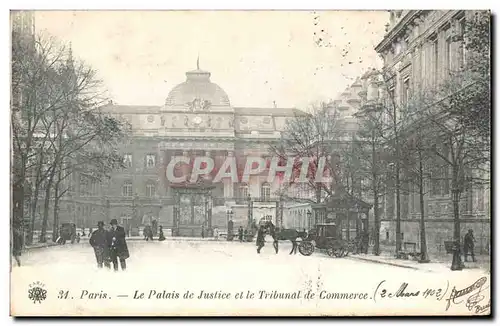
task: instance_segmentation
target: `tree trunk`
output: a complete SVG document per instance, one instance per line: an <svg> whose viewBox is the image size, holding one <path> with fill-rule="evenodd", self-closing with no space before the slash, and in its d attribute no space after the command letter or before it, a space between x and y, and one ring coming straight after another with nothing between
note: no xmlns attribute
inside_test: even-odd
<svg viewBox="0 0 500 326"><path fill-rule="evenodd" d="M460 209L459 205L460 203L461 193L459 185L459 178L458 167L454 165L452 168L452 202L453 206L454 226L453 239L456 245L460 245L460 240L461 236L460 235L461 231L460 224Z"/></svg>
<svg viewBox="0 0 500 326"><path fill-rule="evenodd" d="M35 226L35 222L37 214L37 209L40 190L41 180L45 177L42 173L43 161L43 155L41 155L40 154L35 177L35 188L32 194L32 203L30 221L30 228L29 239L30 243L33 243L34 237Z"/></svg>
<svg viewBox="0 0 500 326"><path fill-rule="evenodd" d="M399 257L399 252L401 252L402 245L401 232L401 220L400 187L400 173L399 158L397 158L396 167L396 256Z"/></svg>
<svg viewBox="0 0 500 326"><path fill-rule="evenodd" d="M21 182L15 182L13 185L13 190L12 199L13 203L12 216L13 222L15 221L16 222L10 225L18 225L22 226L23 224L24 212L24 190L23 183Z"/></svg>
<svg viewBox="0 0 500 326"><path fill-rule="evenodd" d="M454 218L454 228L453 239L455 243L459 245L461 236L460 219L459 205L460 203L460 192L456 190L452 191L453 210Z"/></svg>
<svg viewBox="0 0 500 326"><path fill-rule="evenodd" d="M421 154L419 151L419 190L420 212L420 248L421 254L420 263L427 263L430 261L428 255L426 241L425 217L424 190L424 174Z"/></svg>
<svg viewBox="0 0 500 326"><path fill-rule="evenodd" d="M374 216L375 224L374 237L374 241L373 254L377 256L380 255L380 231L381 225L378 207L378 193L374 195Z"/></svg>
<svg viewBox="0 0 500 326"><path fill-rule="evenodd" d="M49 179L47 183L46 188L44 202L44 210L42 224L40 238L39 242L41 243L45 243L46 241L46 236L48 224L50 201L51 190L54 176L53 172L50 173Z"/></svg>
<svg viewBox="0 0 500 326"><path fill-rule="evenodd" d="M26 160L24 155L15 150L13 157L13 164L18 164L21 166L13 166L12 169L13 173L12 206L12 220L20 224L13 224L23 227L24 213L24 200L25 190L26 164L25 165ZM12 223L11 226L12 229Z"/></svg>
<svg viewBox="0 0 500 326"><path fill-rule="evenodd" d="M39 188L37 184L33 193L30 210L31 215L30 218L30 230L29 230L27 242L32 245L34 238L34 232L36 215L37 211L38 199Z"/></svg>
<svg viewBox="0 0 500 326"><path fill-rule="evenodd" d="M33 243L34 237L35 226L35 222L37 214L38 200L39 199L40 185L39 177L37 174L34 192L32 194L31 210L30 223L30 231L28 241L30 244Z"/></svg>
<svg viewBox="0 0 500 326"><path fill-rule="evenodd" d="M55 243L59 235L58 233L59 227L58 229L59 221L59 210L58 212L59 206L59 199L60 201L59 191L60 181L61 183L60 176L61 172L59 172L58 175L58 180L56 183L54 191L54 197L53 214L52 241Z"/></svg>
<svg viewBox="0 0 500 326"><path fill-rule="evenodd" d="M373 254L377 256L380 255L380 229L381 225L379 211L378 209L379 203L378 204L379 196L378 177L376 168L377 164L377 153L375 143L376 134L375 136L375 130L372 130L372 139L371 143L372 147L372 165L371 169L372 175L372 187L374 199L373 201L374 203L374 241Z"/></svg>

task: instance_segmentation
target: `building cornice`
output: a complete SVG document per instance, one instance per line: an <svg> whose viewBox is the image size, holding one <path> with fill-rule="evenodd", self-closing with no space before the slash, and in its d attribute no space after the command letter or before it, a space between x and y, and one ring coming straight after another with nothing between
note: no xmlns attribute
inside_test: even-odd
<svg viewBox="0 0 500 326"><path fill-rule="evenodd" d="M383 40L375 47L375 52L379 53L383 51L392 44L394 39L399 35L404 32L406 26L411 22L417 17L425 11L423 10L410 10L404 17L398 21L394 27L385 35Z"/></svg>

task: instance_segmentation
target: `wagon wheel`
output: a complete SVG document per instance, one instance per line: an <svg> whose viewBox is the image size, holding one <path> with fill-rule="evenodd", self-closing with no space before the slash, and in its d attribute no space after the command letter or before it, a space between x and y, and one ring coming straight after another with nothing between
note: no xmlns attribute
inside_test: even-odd
<svg viewBox="0 0 500 326"><path fill-rule="evenodd" d="M299 244L298 249L301 254L305 256L310 256L314 251L314 246L311 242L305 241L304 241Z"/></svg>
<svg viewBox="0 0 500 326"><path fill-rule="evenodd" d="M335 247L334 252L335 257L340 258L344 256L344 249L342 248L336 248Z"/></svg>
<svg viewBox="0 0 500 326"><path fill-rule="evenodd" d="M327 251L327 253L330 257L334 257L335 255L335 251L334 247L328 247L326 251Z"/></svg>

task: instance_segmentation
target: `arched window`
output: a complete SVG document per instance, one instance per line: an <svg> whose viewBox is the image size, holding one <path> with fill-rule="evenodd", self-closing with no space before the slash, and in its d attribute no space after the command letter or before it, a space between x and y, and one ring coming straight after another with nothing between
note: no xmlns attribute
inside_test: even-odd
<svg viewBox="0 0 500 326"><path fill-rule="evenodd" d="M122 189L122 195L124 196L131 197L133 196L132 183L131 181L127 181L123 184Z"/></svg>
<svg viewBox="0 0 500 326"><path fill-rule="evenodd" d="M248 190L248 185L246 184L241 184L238 190L239 190L238 194L240 199L247 199L249 193Z"/></svg>
<svg viewBox="0 0 500 326"><path fill-rule="evenodd" d="M123 162L126 168L127 167L132 167L132 154L128 153L123 155L125 156L124 157Z"/></svg>
<svg viewBox="0 0 500 326"><path fill-rule="evenodd" d="M156 166L156 155L154 154L147 154L146 157L146 167L148 168L152 168Z"/></svg>
<svg viewBox="0 0 500 326"><path fill-rule="evenodd" d="M149 197L155 197L156 195L156 187L154 183L152 182L150 182L146 184L146 196Z"/></svg>
<svg viewBox="0 0 500 326"><path fill-rule="evenodd" d="M271 194L271 188L269 184L267 183L263 183L261 186L261 190L260 192L261 196L261 200L264 201L270 200Z"/></svg>

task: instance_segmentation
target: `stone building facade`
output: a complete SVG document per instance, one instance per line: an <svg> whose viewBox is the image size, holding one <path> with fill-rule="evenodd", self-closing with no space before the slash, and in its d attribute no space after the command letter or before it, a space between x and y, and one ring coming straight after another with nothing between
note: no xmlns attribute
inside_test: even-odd
<svg viewBox="0 0 500 326"><path fill-rule="evenodd" d="M252 199L252 219L268 218L279 224L288 217L289 203L280 203L276 194L280 187L278 178L272 184L267 183L267 174L252 175L248 182L233 183L226 179L211 184L210 203L197 203L193 221L183 221L188 213L176 212L176 190L166 177L166 167L174 156L200 157L209 155L218 166L228 157L244 158L250 156L268 157L270 144L279 139L287 119L303 112L292 108L263 108L233 107L228 96L221 87L211 81L211 73L198 68L186 73L186 80L173 88L168 95L163 106L142 106L120 105L111 102L102 109L127 122L131 128L131 134L120 149L127 167L113 173L109 181L101 184L82 175L73 177L72 193L68 195L62 208L61 218L74 222L80 227L92 227L100 220L116 218L123 224L132 229L156 222L167 230L184 223L187 227L181 228L180 235L201 236L201 227L225 229L230 219L234 222L234 227L247 226L249 212L248 197ZM204 220L210 210L210 226ZM192 197L193 203L204 199Z"/></svg>
<svg viewBox="0 0 500 326"><path fill-rule="evenodd" d="M376 47L376 51L380 54L384 61L384 70L390 72L391 79L385 83L398 103L405 103L416 90L421 91L436 87L448 77L452 71L456 71L465 65L467 53L464 42L460 41L465 31L465 21L469 15L474 15L473 11L448 10L436 11L410 10L395 10L390 12L390 21L386 26L386 35ZM444 252L444 241L453 239L453 217L450 187L449 176L450 171L444 170L433 174L429 181L429 190L425 200L426 228L429 251ZM489 251L491 214L490 207L490 191L484 186L478 186L469 190L463 197L460 208L462 236L469 229L473 229L477 240L478 251L483 252ZM419 207L418 194L402 194L401 202L402 234L403 241L419 243ZM381 240L392 244L395 240L395 194L390 194L385 197L382 207L383 217L381 232ZM384 92L380 90L380 97Z"/></svg>

